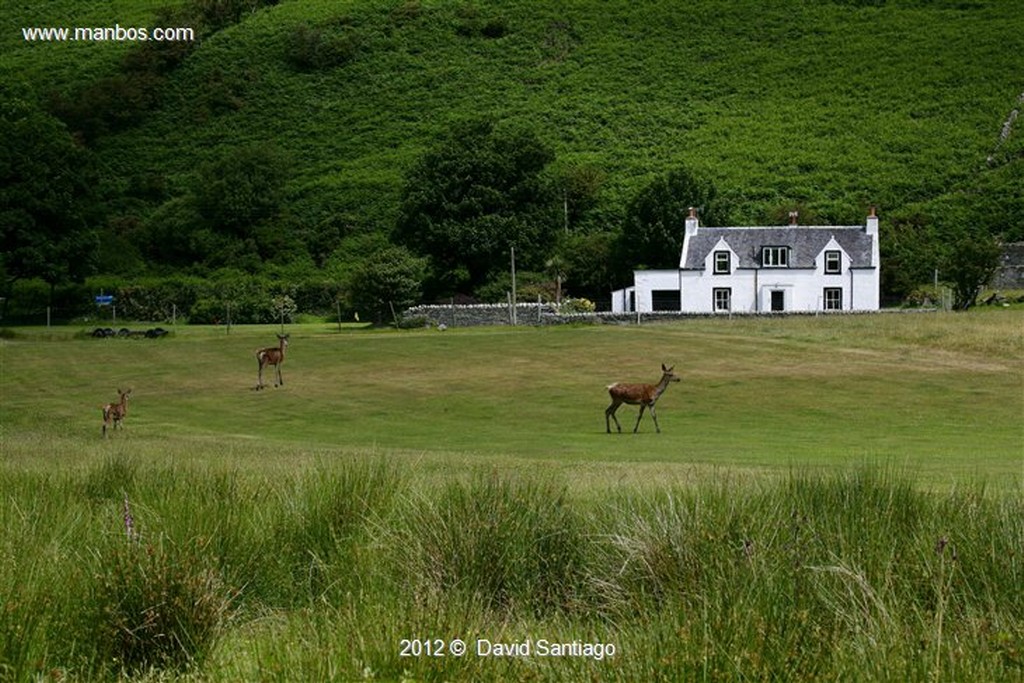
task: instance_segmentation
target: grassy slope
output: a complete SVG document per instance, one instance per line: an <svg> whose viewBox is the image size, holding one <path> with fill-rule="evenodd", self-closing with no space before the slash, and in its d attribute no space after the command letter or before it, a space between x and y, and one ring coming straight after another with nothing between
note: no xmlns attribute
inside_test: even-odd
<svg viewBox="0 0 1024 683"><path fill-rule="evenodd" d="M830 220L856 222L869 201L890 209L940 193L975 174L995 146L999 129L1021 91L1019 75L1024 69L1024 13L1012 3L977 3L963 10L941 4L894 3L864 9L831 2L780 3L748 0L744 2L642 3L488 3L471 10L459 3L424 3L414 12L400 12L398 2L283 2L206 41L167 85L164 102L144 126L102 142L110 179L145 172L168 173L174 185L222 146L267 140L289 151L295 161L290 189L292 210L312 219L344 214L353 223L388 225L403 168L453 119L484 114L526 122L537 128L567 162L594 164L608 173L603 206L613 217L624 199L650 176L685 161L729 196L735 222L758 222L778 204L800 201ZM14 25L70 22L61 2L37 11L22 9L6 15L4 44L13 49L0 62L9 72L52 73L45 84L75 82L109 68L124 46L72 46L91 57L73 70L68 45L27 45L11 39ZM311 74L296 73L285 61L290 35L299 23L337 27L342 16L362 44L356 60L340 68ZM459 37L455 29L474 13L479 20L502 18L509 32L497 39ZM98 4L77 12L102 25L141 15L143 10L102 9Z"/></svg>
<svg viewBox="0 0 1024 683"><path fill-rule="evenodd" d="M125 439L144 452L242 452L257 440L287 461L290 453L379 449L437 462L495 463L504 466L531 461L582 468L600 482L628 473L623 463L684 475L688 467L783 470L790 466L845 466L865 460L919 471L924 481L938 485L978 475L1012 486L1023 475L1019 315L978 313L965 331L963 318L933 315L778 321L715 321L633 328L487 329L399 333L338 333L321 326L294 327L283 388L256 393L253 350L272 337L269 330L236 329L229 335L206 329L180 328L176 337L160 341L100 340L9 342L2 347L3 436L8 457L27 464L58 443L93 451L100 431L99 405L116 397L115 387L134 387ZM675 363L684 381L670 388L659 404L660 436L646 416L637 435L604 434L605 385L617 380L654 381L661 361ZM631 431L636 409L623 407L619 419ZM99 363L81 363L82 353L101 355Z"/></svg>

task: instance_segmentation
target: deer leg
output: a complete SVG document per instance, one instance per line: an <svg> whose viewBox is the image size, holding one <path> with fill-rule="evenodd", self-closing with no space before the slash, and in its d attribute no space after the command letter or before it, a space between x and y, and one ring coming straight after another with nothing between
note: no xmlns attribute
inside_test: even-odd
<svg viewBox="0 0 1024 683"><path fill-rule="evenodd" d="M637 433L640 422L644 413L645 408L647 408L646 404L641 403L640 411L639 411L637 420L634 428L633 433Z"/></svg>
<svg viewBox="0 0 1024 683"><path fill-rule="evenodd" d="M280 363L274 367L276 367L276 372L278 383L274 386L283 386L283 379L281 367Z"/></svg>
<svg viewBox="0 0 1024 683"><path fill-rule="evenodd" d="M258 358L258 382L256 388L258 390L263 388L263 382L262 377L263 365L262 361Z"/></svg>
<svg viewBox="0 0 1024 683"><path fill-rule="evenodd" d="M617 402L613 402L606 410L606 432L611 434L610 427L609 417L615 421L619 433L621 433L621 426L615 414L618 407L621 404Z"/></svg>
<svg viewBox="0 0 1024 683"><path fill-rule="evenodd" d="M660 427L657 420L654 403L652 403L649 408L649 411L654 421L656 428L657 433L660 433Z"/></svg>

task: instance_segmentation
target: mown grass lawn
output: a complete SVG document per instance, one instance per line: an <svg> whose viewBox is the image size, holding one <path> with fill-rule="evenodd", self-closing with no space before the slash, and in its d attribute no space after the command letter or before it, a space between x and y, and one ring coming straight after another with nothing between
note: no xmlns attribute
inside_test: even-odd
<svg viewBox="0 0 1024 683"><path fill-rule="evenodd" d="M24 440L28 453L58 436L95 449L100 431L100 405L116 398L116 388L134 388L126 428L117 438L136 444L191 452L194 441L239 445L253 441L278 445L282 455L294 449L397 450L414 455L581 464L662 463L669 466L780 468L844 466L868 460L904 468L934 485L978 475L997 485L1022 474L1021 318L1018 311L966 315L924 314L762 320L719 320L623 327L495 328L406 331L340 331L329 325L292 326L283 387L256 392L255 349L273 342L276 328L177 328L173 336L158 340L80 338L67 331L24 331L2 346L3 430L8 444ZM670 387L659 403L660 435L647 415L634 436L635 407L620 408L624 434L605 434L606 385L616 381L657 381L661 363L674 364L683 381Z"/></svg>

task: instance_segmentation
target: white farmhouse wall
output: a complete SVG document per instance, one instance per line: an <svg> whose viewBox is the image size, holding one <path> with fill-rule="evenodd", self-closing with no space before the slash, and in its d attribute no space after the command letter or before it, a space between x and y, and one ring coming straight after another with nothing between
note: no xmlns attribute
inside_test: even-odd
<svg viewBox="0 0 1024 683"><path fill-rule="evenodd" d="M709 270L704 271L682 271L682 310L690 312L713 312L714 290L718 288L728 288L732 290L732 312L755 312L755 282L751 271L734 271L727 275L715 275Z"/></svg>
<svg viewBox="0 0 1024 683"><path fill-rule="evenodd" d="M632 300L635 291L635 287L628 287L623 289L612 291L611 312L616 313L621 313L633 311Z"/></svg>
<svg viewBox="0 0 1024 683"><path fill-rule="evenodd" d="M865 311L870 310L880 310L880 279L875 269L852 269L850 273L852 305L851 310Z"/></svg>
<svg viewBox="0 0 1024 683"><path fill-rule="evenodd" d="M653 291L658 290L669 290L680 291L680 271L676 269L670 270L652 270L634 271L635 293L635 310L641 312L650 312L654 311L653 302Z"/></svg>

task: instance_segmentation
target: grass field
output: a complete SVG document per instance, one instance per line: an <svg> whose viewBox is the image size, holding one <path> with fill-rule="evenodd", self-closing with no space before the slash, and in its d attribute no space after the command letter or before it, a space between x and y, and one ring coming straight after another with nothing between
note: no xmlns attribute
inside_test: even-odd
<svg viewBox="0 0 1024 683"><path fill-rule="evenodd" d="M282 388L256 392L255 348L273 343L275 328L180 328L164 340L72 339L74 330L26 331L3 347L4 439L26 447L9 449L9 457L36 460L38 446L57 439L95 448L100 429L99 405L117 398L115 388L134 388L126 431L118 437L141 449L216 442L216 449L275 444L282 460L291 452L323 449L401 451L418 458L453 457L474 462L542 461L560 466L598 468L637 462L658 467L787 468L846 465L867 461L897 466L938 485L978 474L998 484L1021 474L1021 319L1017 312L960 317L931 314L776 320L693 321L683 324L633 327L499 328L407 332L339 331L332 325L293 327ZM605 434L606 385L616 381L657 381L661 363L674 364L683 381L672 386L659 402L662 435L645 416L637 436ZM635 407L620 410L626 432L633 428Z"/></svg>
<svg viewBox="0 0 1024 683"><path fill-rule="evenodd" d="M273 343L277 328L178 328L164 340L92 339L76 328L18 329L0 340L0 679L137 677L215 680L562 680L595 677L613 680L851 679L878 680L1019 680L1024 674L1024 494L1024 377L1020 310L947 314L716 320L647 325L383 331L292 325L283 387L256 391L255 348ZM647 416L634 436L635 408L620 409L625 434L605 434L606 385L615 381L656 381L663 361L682 376L658 402L661 435ZM532 643L532 656L401 657L402 638L427 638L448 645L454 640ZM116 398L116 388L133 388L125 428L102 440L100 406ZM614 656L539 656L539 639L614 645Z"/></svg>

